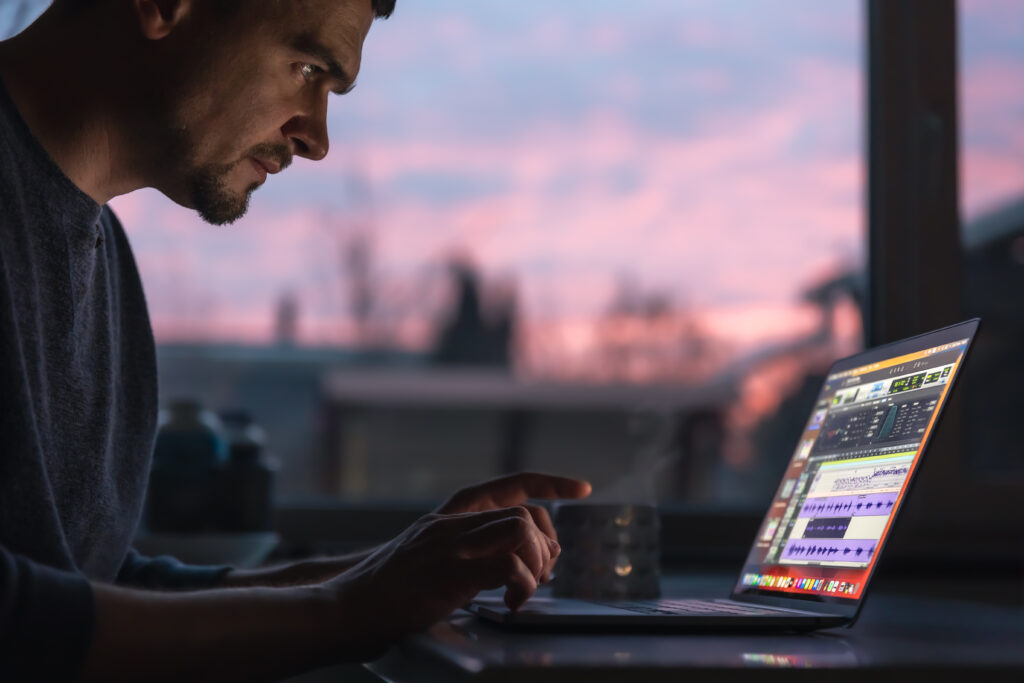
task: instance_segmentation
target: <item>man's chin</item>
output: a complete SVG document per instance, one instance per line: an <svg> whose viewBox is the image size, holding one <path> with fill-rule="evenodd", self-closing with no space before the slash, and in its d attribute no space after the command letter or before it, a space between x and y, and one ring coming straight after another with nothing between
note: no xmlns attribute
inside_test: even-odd
<svg viewBox="0 0 1024 683"><path fill-rule="evenodd" d="M203 220L212 225L225 225L233 223L240 219L247 213L251 194L259 187L259 183L253 183L241 196L231 196L224 192L212 193L193 197L193 207Z"/></svg>

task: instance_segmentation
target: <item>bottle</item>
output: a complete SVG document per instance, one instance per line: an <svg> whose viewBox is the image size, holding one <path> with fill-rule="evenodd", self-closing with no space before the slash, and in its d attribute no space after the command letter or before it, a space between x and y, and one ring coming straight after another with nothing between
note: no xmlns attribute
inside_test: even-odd
<svg viewBox="0 0 1024 683"><path fill-rule="evenodd" d="M228 444L217 415L204 409L196 400L178 400L160 413L146 508L146 520L150 531L157 533L192 533L210 530L218 524L213 509L218 472L228 459Z"/></svg>
<svg viewBox="0 0 1024 683"><path fill-rule="evenodd" d="M220 413L227 437L229 454L227 462L221 473L219 489L219 526L223 531L240 532L269 531L272 527L273 493L276 465L266 454L266 436L264 431L254 423L250 414L240 410L225 410Z"/></svg>

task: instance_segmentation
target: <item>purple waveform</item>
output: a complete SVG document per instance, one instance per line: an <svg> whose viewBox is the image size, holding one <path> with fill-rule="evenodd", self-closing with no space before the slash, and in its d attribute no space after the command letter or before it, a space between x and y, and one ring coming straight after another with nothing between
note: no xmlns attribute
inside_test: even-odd
<svg viewBox="0 0 1024 683"><path fill-rule="evenodd" d="M844 537L850 523L850 517L832 518L828 517L811 519L807 524L802 535L804 539L812 538L819 539L828 539L833 538L840 539Z"/></svg>
<svg viewBox="0 0 1024 683"><path fill-rule="evenodd" d="M898 493L879 493L875 494L839 496L806 499L798 517L854 516L887 515L892 512L898 497Z"/></svg>
<svg viewBox="0 0 1024 683"><path fill-rule="evenodd" d="M867 562L873 555L877 544L877 540L835 539L789 539L782 554L782 559L789 559L809 561L824 561Z"/></svg>

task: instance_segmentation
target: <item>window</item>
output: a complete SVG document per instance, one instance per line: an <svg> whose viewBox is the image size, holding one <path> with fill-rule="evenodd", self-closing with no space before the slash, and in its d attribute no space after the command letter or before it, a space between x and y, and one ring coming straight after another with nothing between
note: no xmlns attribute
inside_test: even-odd
<svg viewBox="0 0 1024 683"><path fill-rule="evenodd" d="M983 317L984 330L973 366L967 401L968 428L974 439L967 466L983 476L1024 478L1024 460L1021 456L1017 410L1022 394L1017 382L1006 379L1024 375L1020 350L1024 345L1024 309L1019 296L1007 294L1024 290L1024 89L1015 86L1024 81L1024 4L1004 2L961 0L959 7L961 146L962 239L965 262L965 303L969 314Z"/></svg>
<svg viewBox="0 0 1024 683"><path fill-rule="evenodd" d="M241 404L265 425L281 462L281 494L400 500L433 499L471 481L523 466L592 478L599 494L759 506L771 496L829 360L860 347L859 272L863 263L860 4L804 1L766 7L761 3L635 3L406 4L370 32L358 91L331 106L332 155L319 164L299 162L255 194L250 215L234 228L212 229L151 191L115 200L138 255L159 341L164 399L191 392L213 407Z"/></svg>
<svg viewBox="0 0 1024 683"><path fill-rule="evenodd" d="M140 266L159 347L162 403L190 395L212 408L245 408L268 432L283 498L430 501L472 481L521 466L590 477L599 495L763 508L786 465L830 360L860 349L864 257L862 3L704 1L463 3L400 3L395 16L371 29L356 92L330 105L331 156L318 164L300 161L255 193L249 215L235 226L214 229L152 190L139 191L111 202L128 231Z"/></svg>
<svg viewBox="0 0 1024 683"><path fill-rule="evenodd" d="M967 211L984 194L966 187L972 177L959 162L975 153L958 145L958 130L971 147L971 114L965 113L962 127L958 125L958 110L968 109L964 97L966 83L958 94L958 5L953 2L869 0L869 286L868 338L872 343L893 340L963 319L967 310L985 315L972 357L965 367L962 390L952 394L949 409L939 425L904 523L895 532L904 555L937 560L936 566L958 562L1003 571L1020 562L1020 521L1013 511L1019 504L1022 481L1011 476L992 476L991 445L1002 437L1000 423L1006 410L1007 383L1014 384L1016 367L1009 361L994 375L991 365L1001 352L999 317L978 310L979 299L972 291L970 271L979 271L970 240L989 231L981 225L962 229L960 191L963 186ZM1005 283L994 288L986 273L972 281L991 298L1011 291ZM961 63L968 69L972 58L967 56ZM1017 449L1007 459L1016 462Z"/></svg>

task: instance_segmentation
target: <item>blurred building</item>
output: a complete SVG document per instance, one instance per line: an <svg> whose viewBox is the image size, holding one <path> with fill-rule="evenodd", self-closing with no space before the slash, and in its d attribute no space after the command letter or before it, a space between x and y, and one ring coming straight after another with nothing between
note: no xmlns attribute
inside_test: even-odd
<svg viewBox="0 0 1024 683"><path fill-rule="evenodd" d="M968 457L974 466L990 473L1021 471L1019 418L1015 409L1024 399L1020 384L1006 378L1024 376L1024 310L1021 306L1021 294L1024 290L1024 201L1023 197L984 214L965 224L961 236L964 245L965 315L982 319L982 327L972 350L971 362L962 380L965 409L972 447ZM762 452L771 453L794 441L815 398L818 379L812 371L785 401L778 414L766 420L758 429L758 446ZM851 299L863 311L866 289L864 272L850 269L808 291L808 297L827 308L833 301ZM766 350L768 356L789 353L788 349ZM951 311L949 323L954 323L960 312ZM788 453L777 455L781 459L788 457Z"/></svg>

